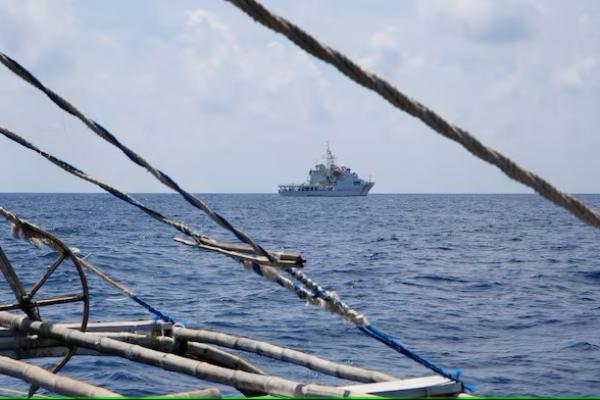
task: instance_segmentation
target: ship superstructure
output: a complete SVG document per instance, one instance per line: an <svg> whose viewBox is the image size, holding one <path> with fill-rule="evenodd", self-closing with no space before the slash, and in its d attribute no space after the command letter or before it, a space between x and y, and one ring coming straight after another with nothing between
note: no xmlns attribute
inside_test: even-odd
<svg viewBox="0 0 600 400"><path fill-rule="evenodd" d="M309 177L307 183L297 184L285 184L279 185L279 194L286 196L324 196L328 197L341 196L366 196L375 183L370 180L367 181L362 179L354 172L349 168L345 166L338 166L335 162L335 157L331 151L328 143L327 145L325 158L325 164L321 163L317 163L314 168L309 171Z"/></svg>

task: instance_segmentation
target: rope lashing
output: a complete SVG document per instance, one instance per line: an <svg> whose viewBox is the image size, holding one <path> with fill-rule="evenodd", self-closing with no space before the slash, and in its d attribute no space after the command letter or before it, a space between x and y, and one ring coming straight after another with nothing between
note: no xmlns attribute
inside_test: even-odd
<svg viewBox="0 0 600 400"><path fill-rule="evenodd" d="M288 290L293 292L302 300L315 305L340 316L345 320L355 325L360 326L366 323L367 321L365 316L341 302L333 302L315 295L314 291L308 289L302 285L287 278L272 267L262 265L254 263L243 262L242 264L246 269L274 282L280 286Z"/></svg>
<svg viewBox="0 0 600 400"><path fill-rule="evenodd" d="M319 298L330 304L341 309L347 314L354 315L355 325L360 326L368 324L365 316L360 314L340 299L336 293L325 289L312 280L306 273L296 268L291 268L285 271L293 277L293 278L300 282L311 291L311 295L316 298Z"/></svg>
<svg viewBox="0 0 600 400"><path fill-rule="evenodd" d="M170 177L150 164L143 158L132 150L123 144L112 134L100 124L86 116L69 102L55 92L44 85L26 69L13 59L0 51L0 62L18 76L47 95L57 106L80 120L91 130L99 136L121 150L131 161L149 171L155 178L168 187L177 192L187 201L193 206L202 210L214 221L219 225L234 234L238 240L251 246L257 254L265 257L272 263L277 264L276 258L259 245L248 235L235 227L221 215L213 210L198 197L184 190Z"/></svg>
<svg viewBox="0 0 600 400"><path fill-rule="evenodd" d="M429 108L401 92L390 83L374 74L363 69L356 63L338 51L329 46L324 44L296 25L271 11L255 0L226 0L240 9L256 21L265 26L283 35L295 44L313 56L333 66L346 76L358 84L367 88L377 93L395 107L417 118L441 135L460 144L473 155L497 167L509 177L531 188L550 201L564 208L581 220L595 227L600 229L600 212L591 208L575 197L558 189L541 177L522 167L501 153L486 146L468 132L448 122L435 112Z"/></svg>

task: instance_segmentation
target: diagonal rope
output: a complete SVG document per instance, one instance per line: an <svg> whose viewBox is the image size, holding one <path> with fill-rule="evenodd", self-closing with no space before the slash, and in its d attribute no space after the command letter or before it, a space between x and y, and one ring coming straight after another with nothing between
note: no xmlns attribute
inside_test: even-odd
<svg viewBox="0 0 600 400"><path fill-rule="evenodd" d="M48 245L60 252L70 248L57 237L11 211L0 205L0 215L12 224L13 228L13 235L35 244L42 242ZM172 318L158 310L140 298L130 289L96 266L87 261L82 257L77 257L82 266L89 270L145 308L159 318L168 322L175 322Z"/></svg>
<svg viewBox="0 0 600 400"><path fill-rule="evenodd" d="M396 338L386 333L369 322L366 317L341 300L336 293L323 288L297 268L289 268L285 270L301 284L284 277L276 268L243 259L238 255L233 256L245 269L265 278L294 293L302 300L320 307L339 316L355 325L358 329L411 359L445 377L460 382L468 391L471 387L460 380L460 372L449 371L432 362L415 352ZM45 152L12 131L0 126L0 134L28 149L35 152L60 168L80 178L96 185L120 199L143 210L147 214L156 219L175 228L186 235L197 237L184 223L171 220L160 213L144 205L136 199L125 193L89 175L68 163ZM84 258L79 258L82 265L105 281L118 289L158 318L169 322L176 323L172 317L163 313L139 297L130 289L116 280L96 266L88 262ZM21 231L30 232L34 226L39 234L29 239L46 239L49 234L25 220L23 220L0 206L0 213L16 225L21 226ZM207 248L196 241L190 242L178 239L182 243L203 248Z"/></svg>
<svg viewBox="0 0 600 400"><path fill-rule="evenodd" d="M220 243L208 237L195 232L185 223L170 218L155 210L148 207L132 196L89 175L79 169L68 163L55 157L32 144L19 135L0 125L0 134L24 147L37 153L52 163L69 173L98 186L114 196L140 209L148 215L155 219L176 229L180 232L193 238L203 249L217 252L237 258L254 261L258 258L236 252L223 249L219 247ZM287 268L294 263L281 260L281 267Z"/></svg>
<svg viewBox="0 0 600 400"><path fill-rule="evenodd" d="M525 170L520 170L527 177L533 177L545 184L545 192L536 185L532 184L511 170L520 169L515 163L493 150L489 150L468 133L448 123L432 111L402 94L390 84L372 74L368 74L340 53L321 44L296 26L273 14L253 0L228 0L240 8L261 23L285 35L305 50L319 58L334 65L344 73L360 84L378 92L395 106L404 110L417 117L443 135L460 143L473 153L483 159L497 165L510 176L532 187L546 197L569 210L582 219L600 228L600 215L586 206L578 200L557 190L541 178ZM410 350L397 339L368 323L366 318L340 301L335 293L324 290L301 271L295 268L287 269L291 275L312 291L284 277L272 268L255 263L243 262L244 266L290 290L294 290L299 297L307 301L338 313L354 324L363 332L443 376L461 382L458 373L449 372L434 364ZM14 60L0 52L0 61L17 75L43 92L58 106L78 118L93 131L126 154L132 161L148 170L161 182L179 193L191 204L201 209L220 225L233 233L241 241L249 245L260 255L264 256L270 261L274 261L271 255L256 243L247 235L234 227L221 216L213 211L198 198L180 188L170 177L153 167L140 156L118 141L114 136L98 123L88 118L71 104L47 87ZM505 164L498 165L490 155L503 158ZM553 196L556 192L564 197ZM480 155L486 151L488 155Z"/></svg>
<svg viewBox="0 0 600 400"><path fill-rule="evenodd" d="M468 388L466 384L460 380L458 373L448 371L432 363L408 348L397 339L370 324L365 316L341 301L335 292L324 290L301 271L296 268L290 268L286 271L301 283L299 284L285 277L272 267L254 262L237 260L247 269L276 283L280 286L294 292L301 299L339 315L344 319L354 324L358 329L426 367L443 376L461 383L463 387ZM14 73L43 92L56 104L61 108L79 119L94 132L123 151L133 162L145 168L155 176L158 180L179 193L190 203L206 212L215 222L234 233L238 239L252 247L256 253L265 257L274 264L279 264L278 260L256 243L247 235L234 227L221 216L213 211L198 198L180 188L170 177L153 167L140 156L119 142L114 136L98 123L88 118L68 102L53 91L45 86L28 71L14 60L0 52L0 61ZM17 142L47 158L54 163L64 169L68 164L57 159L53 160L32 145L28 146L23 138ZM85 178L90 178L81 171L73 167L72 173L90 182L98 184L99 181ZM128 201L121 191L119 195L108 190L108 185L104 184L99 186L131 204L140 207L136 202ZM152 306L144 302L135 300L141 305L147 308ZM384 336L379 335L375 332L381 332Z"/></svg>
<svg viewBox="0 0 600 400"><path fill-rule="evenodd" d="M591 208L575 197L558 189L541 177L522 167L499 152L485 145L465 130L452 124L431 109L402 93L390 83L374 74L363 69L357 64L338 51L321 42L299 27L271 11L255 0L226 0L240 9L256 21L269 28L285 36L299 47L315 57L333 66L346 76L355 82L377 93L394 106L417 118L434 130L445 137L459 143L466 149L477 157L496 166L511 178L531 188L545 198L569 211L581 220L600 229L600 212Z"/></svg>
<svg viewBox="0 0 600 400"><path fill-rule="evenodd" d="M287 269L293 277L303 276L307 283L308 289L297 284L282 275L274 268L258 264L240 254L202 245L200 241L200 236L192 231L192 229L182 222L173 220L146 206L132 196L97 179L90 176L81 170L66 162L53 156L37 147L20 136L4 127L0 126L0 134L28 149L33 151L67 172L96 185L118 198L142 210L147 214L160 221L195 239L193 243L181 239L177 240L187 245L200 247L204 249L211 249L230 256L242 264L244 268L264 277L293 292L302 300L312 303L340 316L346 320L362 326L367 322L363 315L354 310L335 295L321 288L297 268L291 268ZM83 265L117 288L161 318L165 320L173 322L170 317L166 317L157 310L133 294L129 289L108 276L96 267L82 260ZM315 295L315 288L318 288L319 296ZM3 215L1 207L0 208L0 215Z"/></svg>
<svg viewBox="0 0 600 400"><path fill-rule="evenodd" d="M53 91L45 86L25 68L8 56L0 51L0 61L15 74L43 92L56 104L61 108L78 118L93 131L123 151L131 160L147 169L159 180L178 192L191 203L206 211L211 217L216 215L217 221L224 221L231 229L235 229L221 216L213 212L196 197L184 191L169 177L147 163L144 159L122 144L109 132L98 123L88 118L76 108ZM291 291L295 292L301 299L319 306L341 316L345 319L359 326L366 324L366 318L358 312L339 299L337 295L329 291L321 289L318 285L314 284L309 290L283 276L269 267L250 262L243 262L245 267ZM62 168L88 181L96 184L121 199L143 210L148 214L174 227L184 233L189 230L181 223L170 221L144 206L136 200L127 199L127 195L95 179L91 178L81 171L61 160L49 158L49 154L43 152L23 139L15 140L18 135L11 132L5 136L38 153ZM252 241L246 234L236 231L242 235L239 239L252 246L259 254L264 256L274 264L281 263L260 246ZM295 278L302 282L315 283L297 268L288 268L287 271ZM5 128L1 133L8 132ZM200 202L202 206L196 203Z"/></svg>
<svg viewBox="0 0 600 400"><path fill-rule="evenodd" d="M58 106L62 109L80 120L90 129L99 136L118 148L133 162L149 171L155 178L168 187L177 192L186 200L195 207L200 209L206 213L209 217L219 225L232 233L242 242L251 246L257 254L266 257L271 263L277 263L276 256L272 255L259 245L248 235L234 226L222 216L213 210L198 197L186 191L182 188L172 179L166 174L149 164L145 159L123 144L112 134L100 124L86 116L65 99L49 88L44 85L26 69L13 59L0 51L0 62L18 76L44 93Z"/></svg>
<svg viewBox="0 0 600 400"><path fill-rule="evenodd" d="M173 227L184 234L194 237L199 236L193 230L184 223L170 219L158 212L146 206L134 198L125 193L98 180L88 175L84 172L68 163L57 158L42 150L15 133L0 125L0 133L9 139L37 153L62 169L84 180L94 184L100 187L114 196L140 209L153 218Z"/></svg>

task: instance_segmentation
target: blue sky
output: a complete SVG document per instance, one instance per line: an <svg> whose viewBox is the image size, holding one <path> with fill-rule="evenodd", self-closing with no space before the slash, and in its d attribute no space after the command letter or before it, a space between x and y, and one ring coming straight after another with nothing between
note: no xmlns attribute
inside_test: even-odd
<svg viewBox="0 0 600 400"><path fill-rule="evenodd" d="M274 192L278 183L302 182L329 140L339 161L377 182L372 192L524 192L528 190L386 103L288 42L285 38L261 27L225 1L134 1L0 0L0 49L20 61L43 80L188 189L199 192ZM352 58L493 147L570 192L600 192L600 28L600 1L462 0L395 1L313 0L291 1L265 1L266 5ZM164 191L162 186L75 120L61 112L39 93L0 67L0 123L95 176L131 192ZM0 191L97 191L93 186L68 175L5 139L0 137Z"/></svg>

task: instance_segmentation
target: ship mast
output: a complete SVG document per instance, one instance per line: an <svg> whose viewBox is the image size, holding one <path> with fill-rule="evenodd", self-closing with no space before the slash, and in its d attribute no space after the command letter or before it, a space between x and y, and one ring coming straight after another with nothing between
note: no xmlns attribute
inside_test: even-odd
<svg viewBox="0 0 600 400"><path fill-rule="evenodd" d="M332 165L335 165L335 157L331 152L329 143L327 140L326 145L326 165L329 169Z"/></svg>

